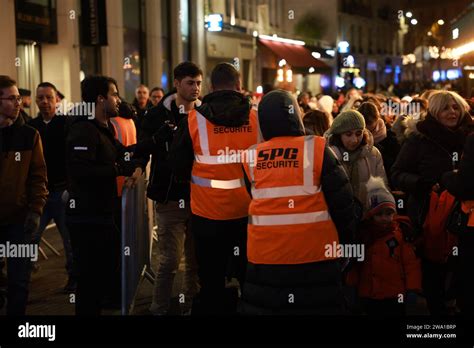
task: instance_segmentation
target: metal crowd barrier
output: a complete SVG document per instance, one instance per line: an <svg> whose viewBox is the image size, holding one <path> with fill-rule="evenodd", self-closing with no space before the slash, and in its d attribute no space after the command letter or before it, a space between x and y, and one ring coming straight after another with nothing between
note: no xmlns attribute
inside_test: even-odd
<svg viewBox="0 0 474 348"><path fill-rule="evenodd" d="M121 307L122 315L129 315L133 310L136 295L141 283L145 277L152 282L154 277L150 267L153 230L150 226L149 221L153 219L148 208L149 204L146 194L146 182L143 175L136 183L135 187L131 189L124 187L122 195L122 231L121 242L122 258L121 262L122 302Z"/></svg>

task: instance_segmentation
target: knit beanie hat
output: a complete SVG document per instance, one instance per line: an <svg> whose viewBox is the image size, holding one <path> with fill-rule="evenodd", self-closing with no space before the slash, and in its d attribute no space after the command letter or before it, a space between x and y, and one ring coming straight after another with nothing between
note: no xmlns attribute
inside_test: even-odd
<svg viewBox="0 0 474 348"><path fill-rule="evenodd" d="M379 177L375 177L371 176L368 181L366 185L367 189L368 210L366 213L365 218L367 219L378 213L381 210L385 208L391 208L396 213L396 205L394 197L385 185L383 178Z"/></svg>
<svg viewBox="0 0 474 348"><path fill-rule="evenodd" d="M318 101L319 110L324 111L330 114L332 114L331 113L333 109L333 105L334 101L332 97L327 95L323 95Z"/></svg>
<svg viewBox="0 0 474 348"><path fill-rule="evenodd" d="M351 130L362 130L366 127L365 121L363 115L359 112L355 110L348 110L340 113L334 120L328 132L328 133L333 134L341 134Z"/></svg>

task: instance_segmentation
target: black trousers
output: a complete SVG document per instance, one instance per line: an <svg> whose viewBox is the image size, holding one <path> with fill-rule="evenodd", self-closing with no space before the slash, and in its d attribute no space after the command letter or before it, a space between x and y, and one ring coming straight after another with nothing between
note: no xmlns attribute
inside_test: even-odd
<svg viewBox="0 0 474 348"><path fill-rule="evenodd" d="M245 281L245 272L247 261L247 217L239 219L222 221L211 220L192 214L191 221L191 226L194 238L200 283L201 287L200 292L194 301L192 315L212 315L235 314L237 310L237 290L225 289L225 277L238 279L241 290Z"/></svg>
<svg viewBox="0 0 474 348"><path fill-rule="evenodd" d="M116 286L120 287L116 279L117 265L120 265L120 236L119 231L114 222L112 216L99 222L78 222L75 218L74 223L68 219L67 224L70 233L73 251L77 256L78 282L76 291L75 304L76 315L96 316L101 314L102 301L116 291Z"/></svg>

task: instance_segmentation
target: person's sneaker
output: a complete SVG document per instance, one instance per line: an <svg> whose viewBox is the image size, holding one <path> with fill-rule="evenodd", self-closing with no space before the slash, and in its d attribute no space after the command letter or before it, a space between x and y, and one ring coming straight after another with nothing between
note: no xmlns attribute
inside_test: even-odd
<svg viewBox="0 0 474 348"><path fill-rule="evenodd" d="M67 283L63 289L64 293L73 293L76 291L77 283L76 279L72 277L69 277Z"/></svg>

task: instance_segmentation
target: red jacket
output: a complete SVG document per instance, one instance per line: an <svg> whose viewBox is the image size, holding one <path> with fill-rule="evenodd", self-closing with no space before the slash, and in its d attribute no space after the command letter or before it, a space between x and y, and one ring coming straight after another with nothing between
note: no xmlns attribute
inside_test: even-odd
<svg viewBox="0 0 474 348"><path fill-rule="evenodd" d="M361 230L361 236L365 246L365 256L364 261L358 262L356 261L354 266L349 272L346 280L347 284L357 287L359 296L374 299L381 299L396 298L401 294L405 295L406 290L421 291L421 271L420 260L416 257L413 246L404 240L397 218L388 228L382 230L369 220L363 224Z"/></svg>

